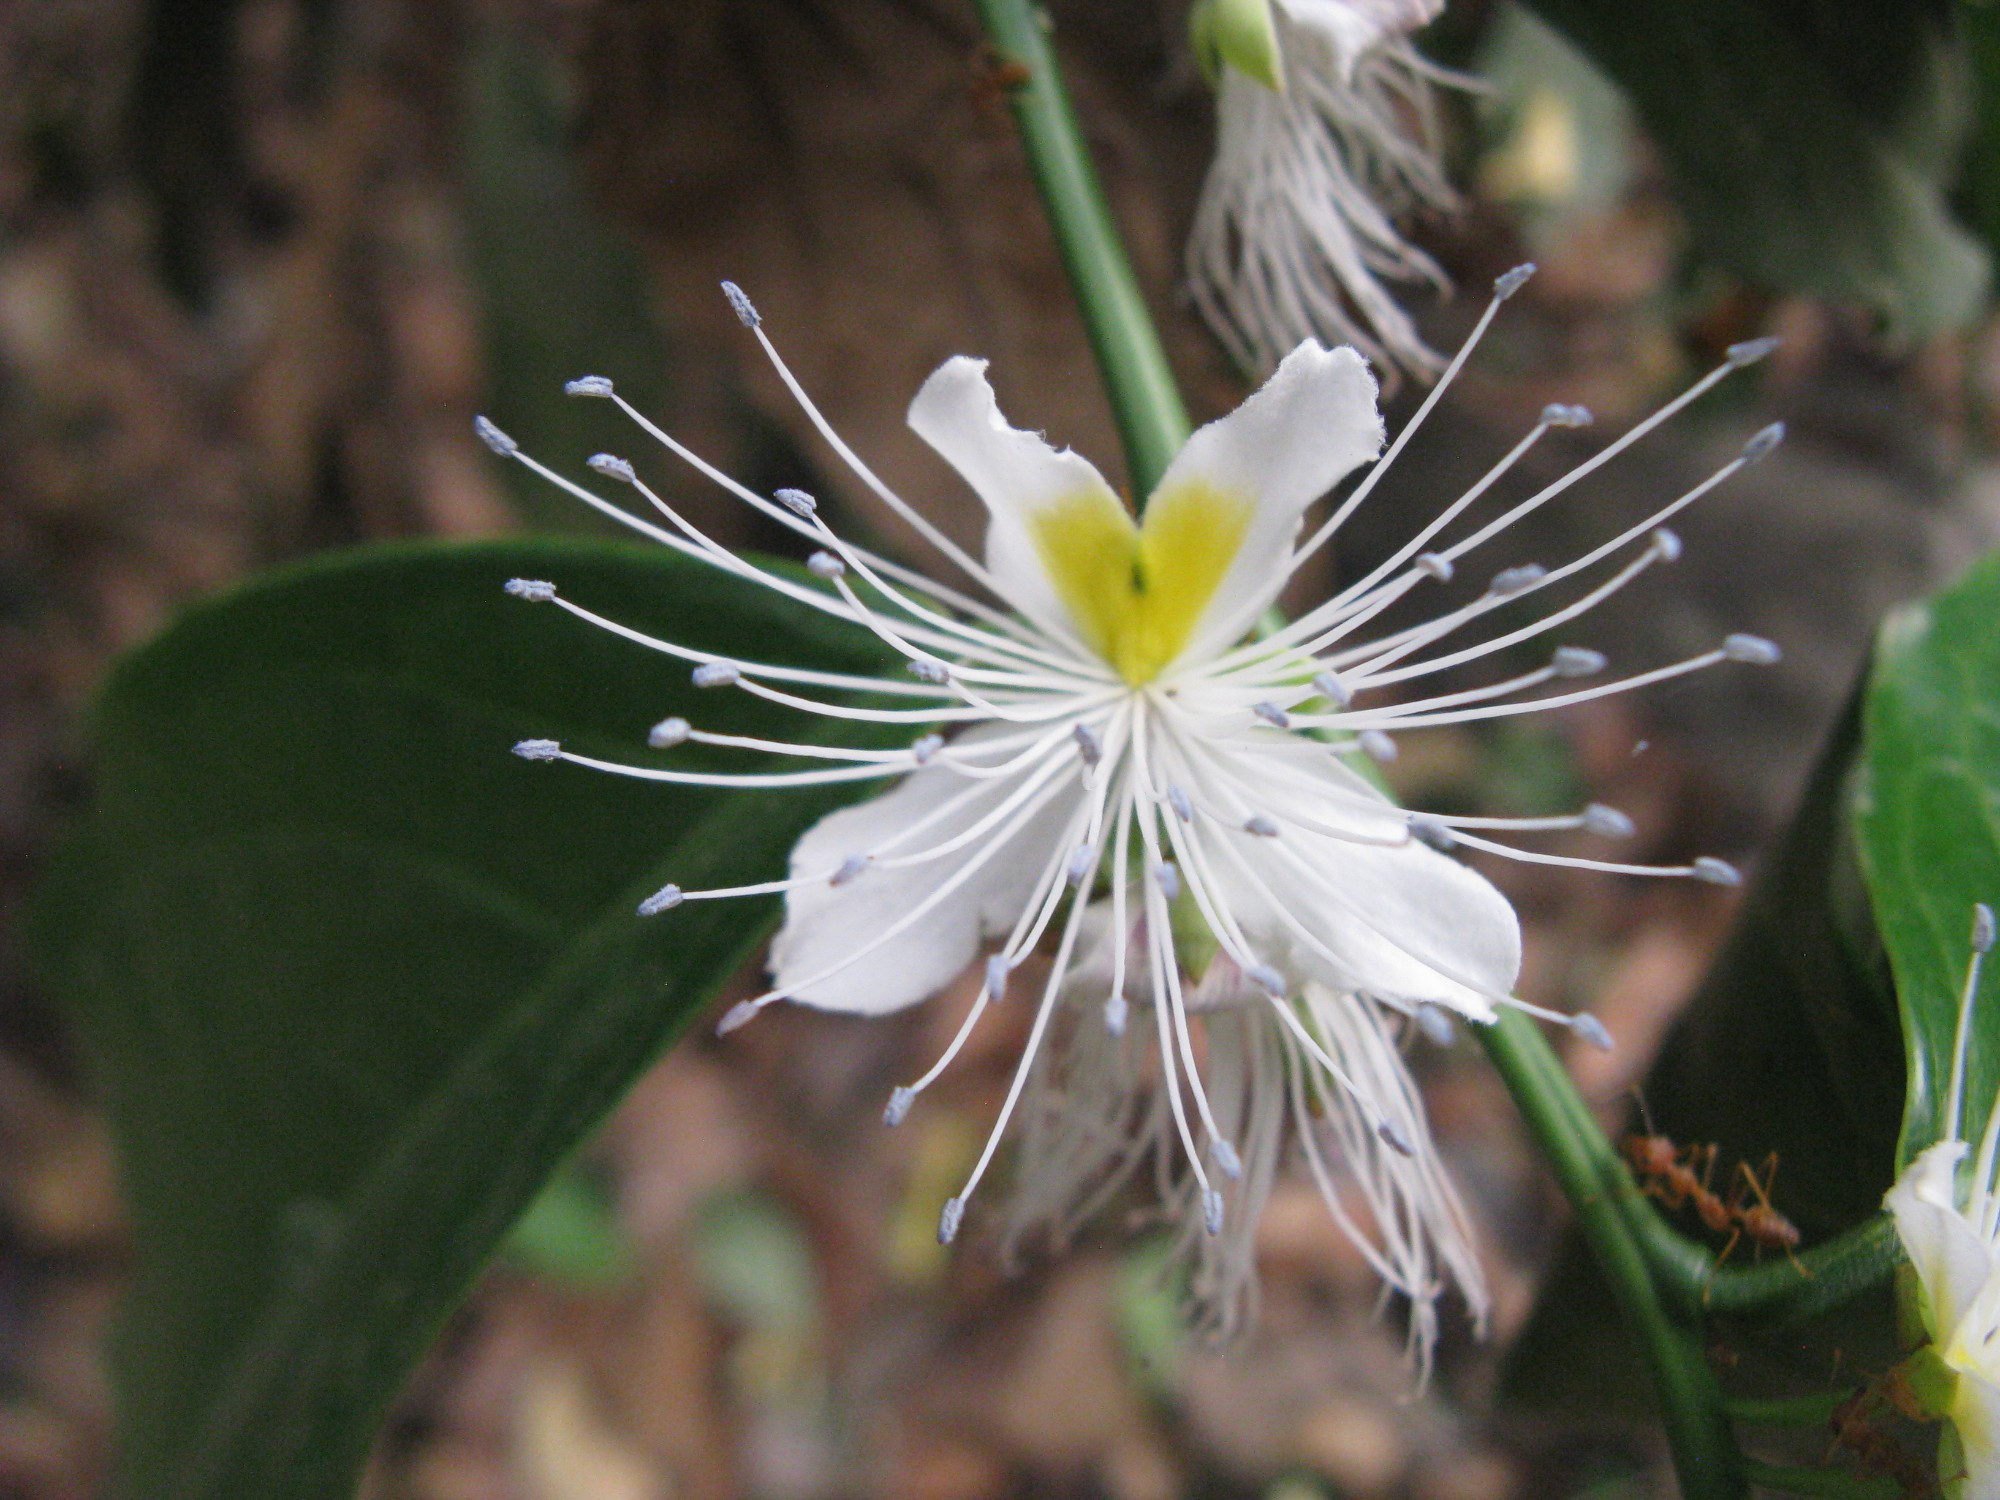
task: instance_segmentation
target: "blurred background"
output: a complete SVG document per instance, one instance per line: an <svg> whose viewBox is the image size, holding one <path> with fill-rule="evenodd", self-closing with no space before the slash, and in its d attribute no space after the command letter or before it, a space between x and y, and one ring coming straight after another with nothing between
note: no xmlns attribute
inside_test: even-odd
<svg viewBox="0 0 2000 1500"><path fill-rule="evenodd" d="M828 462L716 291L733 278L852 446L963 539L978 534L974 503L901 424L908 396L944 356L986 355L1009 416L1116 469L1116 442L989 55L963 0L17 0L0 8L0 1498L72 1500L99 1492L110 1430L100 1347L129 1259L113 1154L78 1055L22 958L14 916L89 781L87 709L109 663L187 603L279 561L373 539L591 527L579 510L477 447L469 419L483 410L553 464L634 446L603 403L563 403L561 381L595 372L751 486L803 485L909 550L917 545ZM1449 1316L1437 1378L1417 1392L1371 1275L1302 1183L1280 1190L1262 1227L1263 1317L1246 1341L1218 1350L1181 1334L1157 1225L1126 1205L1066 1252L1004 1265L977 1223L950 1253L933 1243L936 1206L978 1145L1019 1046L1007 1011L897 1133L877 1123L886 1088L943 1044L972 996L958 992L885 1023L785 1011L722 1043L697 1034L656 1067L530 1217L401 1399L371 1465L369 1500L771 1500L1409 1496L1421 1500L1668 1492L1646 1429L1530 1415L1500 1400L1500 1364L1560 1235L1561 1206L1476 1047L1425 1048L1416 1057L1440 1138L1477 1217L1497 1310L1485 1343ZM1432 343L1454 348L1492 275L1527 257L1542 267L1329 566L1352 571L1461 489L1553 399L1591 405L1598 427L1543 444L1536 473L1556 474L1706 369L1730 341L1776 331L1786 345L1542 519L1515 560L1557 559L1680 492L1777 416L1791 440L1685 520L1686 557L1603 611L1593 642L1637 670L1746 629L1786 648L1781 671L1707 676L1514 727L1411 736L1392 778L1426 805L1535 814L1595 797L1634 816L1633 859L1756 858L1782 824L1888 605L1926 592L2000 536L2000 479L1991 468L2000 349L1992 321L1927 341L1730 273L1702 253L1624 96L1554 32L1514 5L1468 0L1424 44L1487 82L1447 98L1448 154L1466 209L1413 230L1471 294L1415 301ZM1180 295L1179 253L1211 146L1212 102L1186 50L1181 0L1053 5L1081 114L1198 419L1231 406L1245 390ZM1490 871L1524 913L1529 999L1596 1009L1621 1045L1571 1061L1612 1122L1729 925L1731 893L1504 864ZM672 497L718 536L783 546L689 476Z"/></svg>

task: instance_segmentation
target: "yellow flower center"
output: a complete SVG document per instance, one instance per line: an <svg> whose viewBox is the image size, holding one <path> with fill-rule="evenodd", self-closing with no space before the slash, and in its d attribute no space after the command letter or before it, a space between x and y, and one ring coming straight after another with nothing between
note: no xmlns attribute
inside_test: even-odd
<svg viewBox="0 0 2000 1500"><path fill-rule="evenodd" d="M1106 488L1081 489L1040 510L1030 521L1030 532L1044 566L1085 639L1130 685L1149 682L1180 653L1239 549L1255 507L1249 499L1192 482L1156 494L1139 524Z"/></svg>

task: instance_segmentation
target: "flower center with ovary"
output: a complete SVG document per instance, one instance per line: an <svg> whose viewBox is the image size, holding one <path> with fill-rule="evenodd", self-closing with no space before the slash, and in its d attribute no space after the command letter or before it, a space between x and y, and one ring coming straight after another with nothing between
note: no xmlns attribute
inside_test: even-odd
<svg viewBox="0 0 2000 1500"><path fill-rule="evenodd" d="M1040 509L1030 521L1030 533L1046 571L1089 645L1133 687L1149 682L1183 650L1194 627L1237 554L1255 508L1251 500L1204 484L1185 484L1157 493L1138 524L1107 489L1077 490Z"/></svg>

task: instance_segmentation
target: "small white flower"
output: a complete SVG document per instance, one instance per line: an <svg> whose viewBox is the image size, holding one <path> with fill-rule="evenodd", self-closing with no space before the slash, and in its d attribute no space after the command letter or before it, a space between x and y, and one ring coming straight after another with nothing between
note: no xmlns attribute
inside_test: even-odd
<svg viewBox="0 0 2000 1500"><path fill-rule="evenodd" d="M1437 263L1403 238L1396 220L1416 210L1452 210L1458 201L1437 159L1431 82L1444 75L1418 53L1408 38L1440 13L1443 0L1268 0L1281 61L1282 91L1224 65L1218 80L1216 151L1195 216L1186 262L1194 300L1220 339L1244 368L1267 372L1303 338L1354 344L1381 368L1433 374L1443 364L1383 281L1449 285Z"/></svg>
<svg viewBox="0 0 2000 1500"><path fill-rule="evenodd" d="M1995 923L1990 907L1975 906L1971 961L1962 997L1945 1111L1947 1136L1916 1155L1884 1200L1921 1287L1920 1308L1932 1349L1954 1378L1939 1415L1949 1421L1959 1447L1963 1489L1947 1488L1958 1500L2000 1500L2000 1099L1991 1110L1966 1184L1960 1186L1960 1170L1969 1149L1961 1134L1968 1044L1982 961L1995 942ZM1940 1470L1949 1481L1955 1466L1941 1458Z"/></svg>
<svg viewBox="0 0 2000 1500"><path fill-rule="evenodd" d="M816 507L771 500L739 485L625 407L680 459L816 549L808 582L734 555L701 532L623 463L595 470L635 486L667 524L644 521L541 465L481 418L481 437L590 504L686 555L872 633L909 664L875 677L716 656L606 621L542 580L508 588L692 664L695 681L834 719L908 726L909 747L882 751L717 735L678 716L652 725L654 745L723 747L819 761L820 769L731 772L627 766L524 740L521 753L668 783L775 788L893 780L883 795L826 816L797 842L787 876L729 889L662 888L641 910L783 892L787 915L770 951L772 987L724 1017L726 1031L780 999L852 1014L883 1015L928 997L987 952L980 996L937 1063L891 1097L885 1118L901 1121L995 1003L1032 1007L1028 1044L985 1150L941 1217L940 1238L952 1238L1052 1035L1063 1053L1039 1083L1016 1226L1063 1220L1148 1155L1203 1237L1202 1295L1227 1324L1249 1279L1249 1231L1287 1136L1296 1137L1336 1219L1416 1308L1412 1338L1427 1353L1436 1295L1451 1282L1482 1310L1477 1264L1394 1041L1404 1018L1444 1010L1483 1023L1511 998L1521 956L1517 918L1493 886L1440 849L1466 846L1556 865L1715 879L1720 861L1658 869L1516 850L1493 833L1627 827L1606 808L1541 819L1410 816L1348 760L1393 754L1392 732L1533 712L1772 652L1733 641L1672 666L1582 687L1604 658L1546 637L1678 550L1659 525L1753 459L1766 440L1643 522L1560 567L1503 567L1470 584L1481 548L1769 346L1753 344L1595 459L1445 546L1439 538L1552 427L1574 424L1574 408L1554 407L1486 475L1363 577L1261 641L1248 635L1294 572L1365 501L1416 424L1309 534L1302 522L1315 501L1382 452L1374 383L1356 352L1301 343L1259 393L1188 440L1136 521L1088 461L1004 422L980 361L952 358L917 393L909 421L984 501L989 519L983 558L966 555L843 445L783 364L744 297L731 299L820 433L863 483L940 548L993 602L981 601L850 544ZM1552 648L1547 664L1477 688L1425 692L1430 675L1538 639ZM1370 629L1399 600L1448 586L1464 597L1383 634ZM1608 575L1537 618L1522 603L1599 567ZM1444 640L1506 610L1514 623L1452 648ZM1011 977L1038 950L1051 958L1030 987ZM1481 331L1526 271L1502 278ZM592 376L571 389L617 400L608 382ZM1354 1183L1362 1211L1351 1211L1335 1177Z"/></svg>

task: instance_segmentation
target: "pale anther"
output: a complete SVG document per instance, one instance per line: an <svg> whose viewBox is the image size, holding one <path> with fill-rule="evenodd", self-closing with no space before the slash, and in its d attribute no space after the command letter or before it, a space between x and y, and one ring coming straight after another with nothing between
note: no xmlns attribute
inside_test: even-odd
<svg viewBox="0 0 2000 1500"><path fill-rule="evenodd" d="M1568 1026L1571 1031L1590 1046L1607 1053L1614 1050L1614 1042L1609 1032L1598 1018L1589 1012L1578 1012L1569 1019Z"/></svg>
<svg viewBox="0 0 2000 1500"><path fill-rule="evenodd" d="M1991 951L1995 944L1996 934L1995 919L1993 909L1984 903L1975 903L1971 939L1971 946L1975 952L1982 955Z"/></svg>
<svg viewBox="0 0 2000 1500"><path fill-rule="evenodd" d="M1182 889L1180 875L1177 865L1169 861L1164 861L1154 867L1153 876L1167 902L1171 903L1177 901Z"/></svg>
<svg viewBox="0 0 2000 1500"><path fill-rule="evenodd" d="M614 384L609 378L596 375L588 375L567 381L564 387L565 394L578 397L609 398L614 395Z"/></svg>
<svg viewBox="0 0 2000 1500"><path fill-rule="evenodd" d="M1218 1137L1211 1141L1210 1151L1218 1169L1228 1180L1241 1180L1243 1170L1242 1163L1239 1155L1231 1142Z"/></svg>
<svg viewBox="0 0 2000 1500"><path fill-rule="evenodd" d="M560 743L552 739L524 739L513 746L513 753L526 760L539 761L548 761L560 758L561 750Z"/></svg>
<svg viewBox="0 0 2000 1500"><path fill-rule="evenodd" d="M1553 403L1544 408L1541 419L1543 424L1551 427L1580 428L1590 426L1594 420L1592 412L1583 405Z"/></svg>
<svg viewBox="0 0 2000 1500"><path fill-rule="evenodd" d="M1245 831L1261 837L1274 838L1279 837L1280 831L1278 823L1266 814L1258 813L1247 818L1243 825Z"/></svg>
<svg viewBox="0 0 2000 1500"><path fill-rule="evenodd" d="M671 748L686 742L692 731L689 721L679 716L670 716L658 722L648 733L647 742L653 748L660 749Z"/></svg>
<svg viewBox="0 0 2000 1500"><path fill-rule="evenodd" d="M531 602L551 602L556 596L556 585L547 581L516 578L508 580L504 586L504 592L511 596Z"/></svg>
<svg viewBox="0 0 2000 1500"><path fill-rule="evenodd" d="M1005 954L994 954L988 958L985 968L984 989L990 1001L996 1004L1005 998L1011 966Z"/></svg>
<svg viewBox="0 0 2000 1500"><path fill-rule="evenodd" d="M787 487L774 490L774 499L801 517L812 517L816 511L816 499L805 491L795 488Z"/></svg>
<svg viewBox="0 0 2000 1500"><path fill-rule="evenodd" d="M1334 671L1326 670L1315 675L1312 680L1313 687L1339 709L1344 709L1352 705L1353 693Z"/></svg>
<svg viewBox="0 0 2000 1500"><path fill-rule="evenodd" d="M870 862L866 855L854 854L846 857L830 878L829 884L837 887L850 883L866 871Z"/></svg>
<svg viewBox="0 0 2000 1500"><path fill-rule="evenodd" d="M722 290L732 309L745 327L754 329L760 326L761 318L747 295L732 281L724 280L721 284Z"/></svg>
<svg viewBox="0 0 2000 1500"><path fill-rule="evenodd" d="M1759 665L1775 665L1782 657L1781 648L1767 639L1749 634L1735 633L1725 638L1722 649L1726 657L1731 661Z"/></svg>
<svg viewBox="0 0 2000 1500"><path fill-rule="evenodd" d="M1458 841L1450 829L1433 817L1416 813L1408 818L1408 825L1411 835L1424 844L1441 852L1448 851L1456 847Z"/></svg>
<svg viewBox="0 0 2000 1500"><path fill-rule="evenodd" d="M1362 731L1357 737L1357 741L1364 753L1379 763L1395 761L1398 752L1396 744L1390 736L1383 731L1371 729Z"/></svg>
<svg viewBox="0 0 2000 1500"><path fill-rule="evenodd" d="M937 1234L938 1244L949 1245L956 1238L963 1220L964 1204L962 1198L954 1197L946 1201L941 1212Z"/></svg>
<svg viewBox="0 0 2000 1500"><path fill-rule="evenodd" d="M1129 1005L1122 995L1113 995L1105 1001L1103 1009L1103 1019L1107 1032L1114 1037L1122 1037L1125 1033L1129 1012Z"/></svg>
<svg viewBox="0 0 2000 1500"><path fill-rule="evenodd" d="M636 472L629 461L608 453L597 453L586 460L586 466L598 474L626 483L636 483Z"/></svg>
<svg viewBox="0 0 2000 1500"><path fill-rule="evenodd" d="M831 580L844 576L847 570L844 562L832 553L822 550L813 553L809 558L806 565L809 572L822 579Z"/></svg>
<svg viewBox="0 0 2000 1500"><path fill-rule="evenodd" d="M1742 451L1742 459L1746 464L1756 462L1769 454L1782 442L1785 434L1785 423L1775 422L1758 431L1745 445Z"/></svg>
<svg viewBox="0 0 2000 1500"><path fill-rule="evenodd" d="M1494 284L1494 295L1501 300L1506 300L1516 293L1535 273L1537 268L1534 263L1524 263L1513 268L1496 278Z"/></svg>
<svg viewBox="0 0 2000 1500"><path fill-rule="evenodd" d="M1608 658L1601 652L1593 649L1570 646L1561 646L1553 654L1551 666L1557 678L1575 678L1593 675L1604 670L1608 663Z"/></svg>
<svg viewBox="0 0 2000 1500"><path fill-rule="evenodd" d="M908 1116L916 1097L915 1091L907 1085L899 1085L893 1089L883 1112L883 1123L887 1126L893 1127L901 1124Z"/></svg>
<svg viewBox="0 0 2000 1500"><path fill-rule="evenodd" d="M511 456L518 452L518 444L509 436L484 416L475 416L474 425L475 433L490 450L501 456Z"/></svg>
<svg viewBox="0 0 2000 1500"><path fill-rule="evenodd" d="M1095 865L1097 852L1094 845L1084 844L1073 850L1066 869L1066 878L1071 886L1080 887L1091 875Z"/></svg>
<svg viewBox="0 0 2000 1500"><path fill-rule="evenodd" d="M1778 336L1768 336L1731 344L1726 351L1727 363L1739 368L1753 364L1763 359L1780 346L1781 340Z"/></svg>
<svg viewBox="0 0 2000 1500"><path fill-rule="evenodd" d="M1546 569L1538 564L1527 564L1504 569L1495 574L1489 585L1489 593L1498 597L1507 597L1521 592L1546 577Z"/></svg>
<svg viewBox="0 0 2000 1500"><path fill-rule="evenodd" d="M935 685L944 685L950 681L950 670L943 664L935 661L918 659L907 662L907 669L911 676L922 682Z"/></svg>
<svg viewBox="0 0 2000 1500"><path fill-rule="evenodd" d="M1418 1004L1414 1012L1414 1021L1418 1028L1432 1044L1441 1047L1448 1047L1454 1043L1456 1030L1449 1011L1445 1007L1428 1002Z"/></svg>
<svg viewBox="0 0 2000 1500"><path fill-rule="evenodd" d="M1184 824L1191 824L1193 820L1193 810L1191 802L1185 791L1176 784L1169 784L1166 789L1166 798L1171 808L1179 820Z"/></svg>
<svg viewBox="0 0 2000 1500"><path fill-rule="evenodd" d="M1206 1230L1212 1236L1219 1235L1224 1225L1225 1207L1221 1192L1210 1187L1203 1193L1204 1215Z"/></svg>
<svg viewBox="0 0 2000 1500"><path fill-rule="evenodd" d="M1272 998L1281 1000L1285 998L1288 988L1283 976L1273 965L1259 964L1251 967L1245 971L1245 978L1256 985Z"/></svg>
<svg viewBox="0 0 2000 1500"><path fill-rule="evenodd" d="M1435 552L1425 552L1418 555L1413 561L1412 566L1418 571L1438 582L1449 582L1454 574L1453 564L1446 558Z"/></svg>
<svg viewBox="0 0 2000 1500"><path fill-rule="evenodd" d="M715 1035L725 1036L740 1028L756 1017L760 1009L754 1001L744 1000L738 1002L727 1011L717 1025Z"/></svg>
<svg viewBox="0 0 2000 1500"><path fill-rule="evenodd" d="M642 917L650 917L679 906L685 899L681 888L676 884L669 883L642 901L637 908L637 914Z"/></svg>
<svg viewBox="0 0 2000 1500"><path fill-rule="evenodd" d="M1603 837L1624 838L1634 835L1635 826L1631 818L1620 810L1603 804L1591 803L1584 808L1581 815L1581 827L1586 831Z"/></svg>
<svg viewBox="0 0 2000 1500"><path fill-rule="evenodd" d="M1401 1128L1385 1117L1377 1123L1376 1129L1378 1136L1394 1151L1407 1158L1413 1158L1415 1154L1414 1146Z"/></svg>
<svg viewBox="0 0 2000 1500"><path fill-rule="evenodd" d="M692 669L691 680L695 687L708 688L733 685L741 680L741 670L735 664L717 661L702 664Z"/></svg>
<svg viewBox="0 0 2000 1500"><path fill-rule="evenodd" d="M1290 715L1276 704L1268 700L1263 700L1253 705L1252 712L1258 718L1279 729L1289 729L1291 725Z"/></svg>
<svg viewBox="0 0 2000 1500"><path fill-rule="evenodd" d="M1072 733L1082 758L1087 765L1094 767L1100 763L1103 757L1103 748L1101 740L1094 730L1084 723L1078 723L1073 726Z"/></svg>
<svg viewBox="0 0 2000 1500"><path fill-rule="evenodd" d="M1723 860L1712 856L1703 856L1693 860L1691 872L1694 878L1719 886L1732 887L1741 885L1741 874L1734 866Z"/></svg>
<svg viewBox="0 0 2000 1500"><path fill-rule="evenodd" d="M911 746L913 756L918 766L927 765L945 745L944 736L933 733L919 737Z"/></svg>
<svg viewBox="0 0 2000 1500"><path fill-rule="evenodd" d="M1662 527L1654 529L1649 538L1649 545L1653 554L1659 561L1670 563L1677 561L1682 554L1683 545L1677 533L1667 528Z"/></svg>

